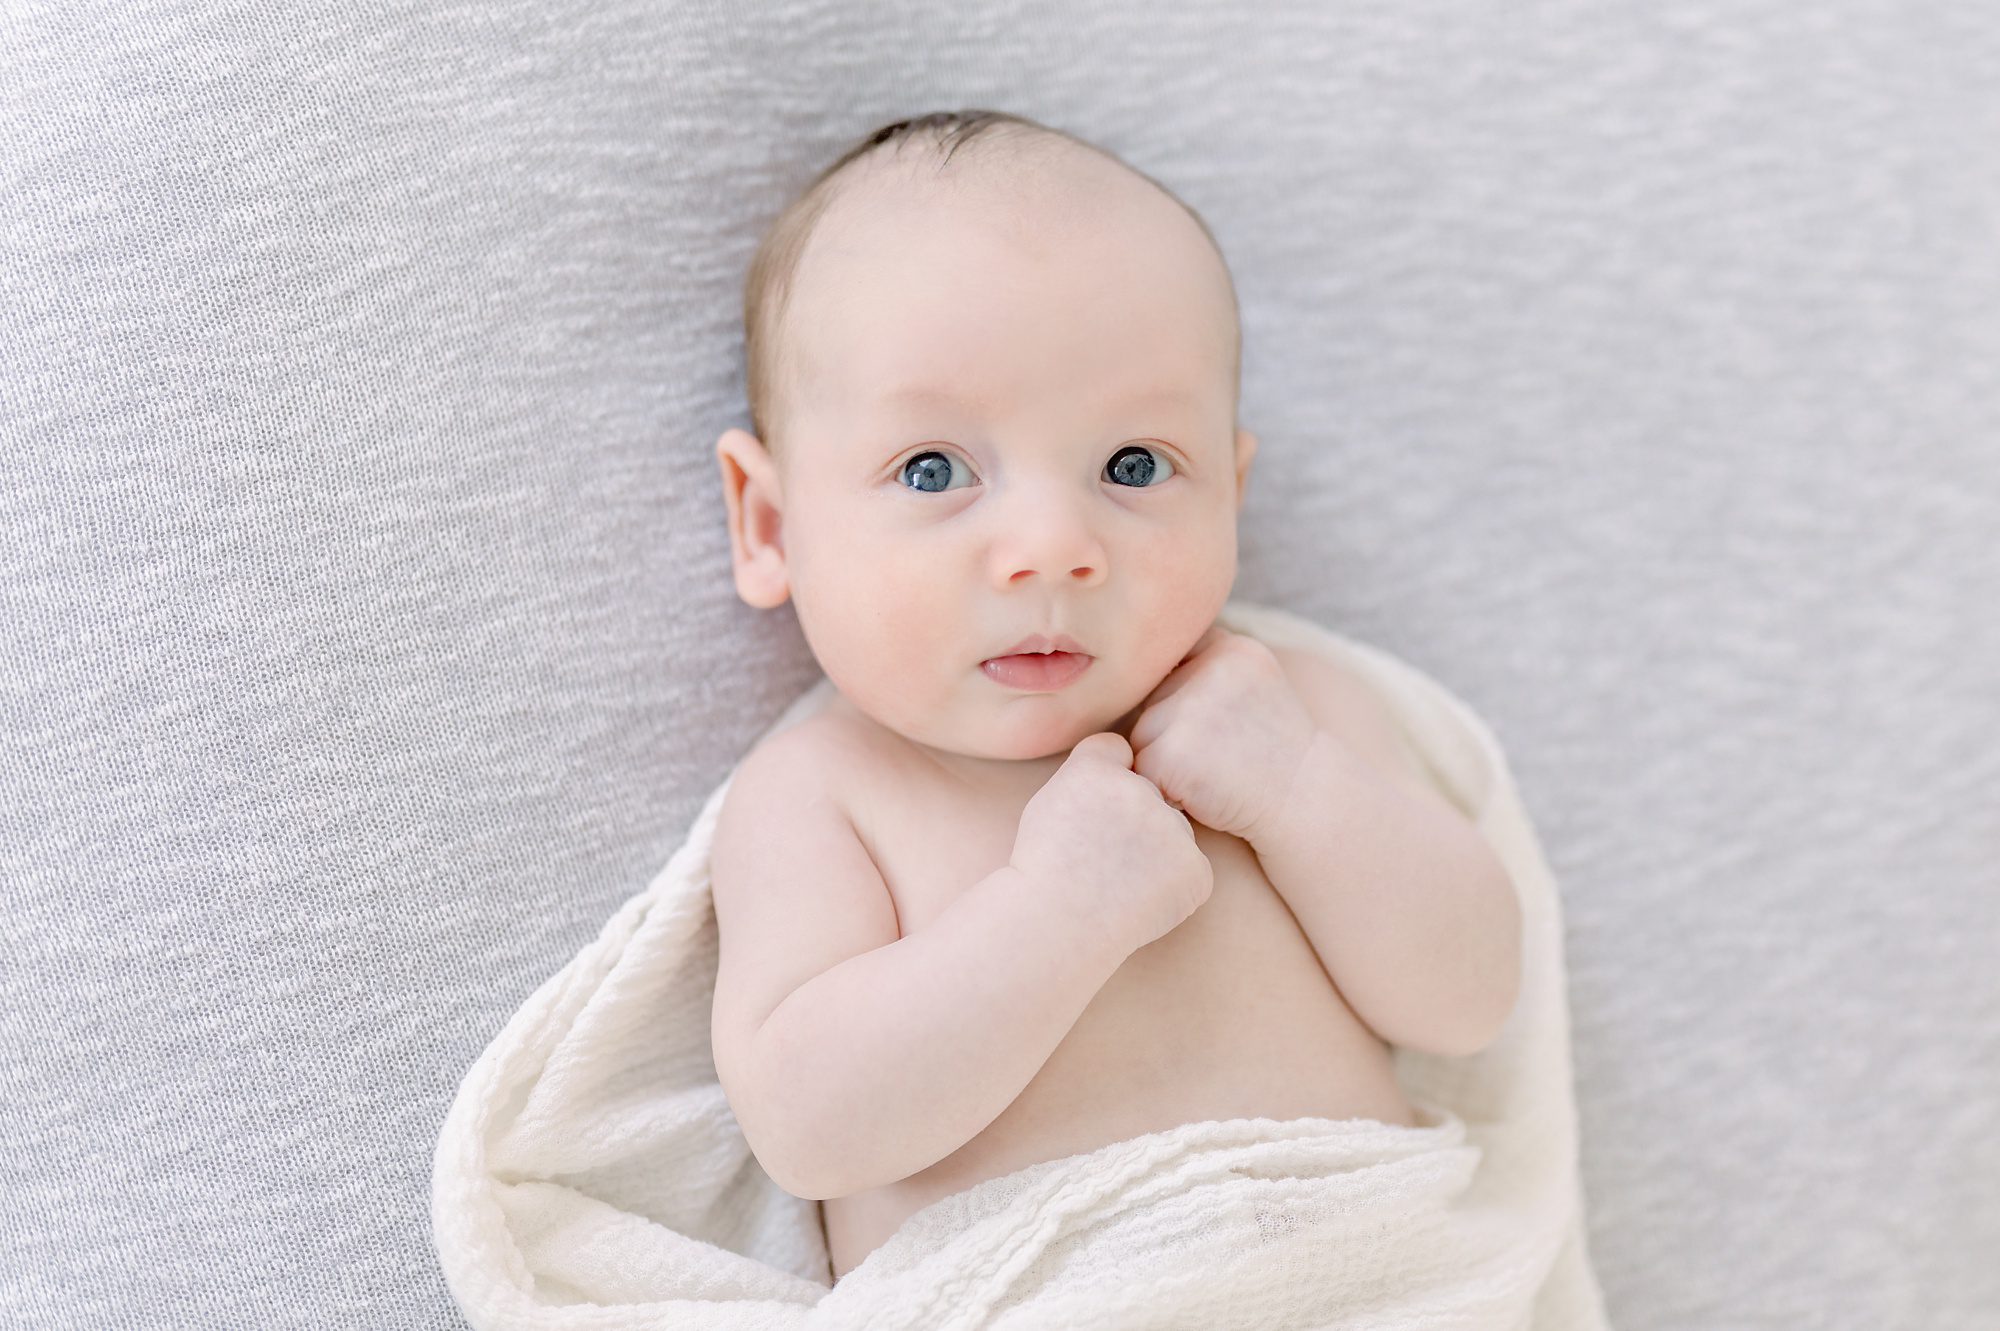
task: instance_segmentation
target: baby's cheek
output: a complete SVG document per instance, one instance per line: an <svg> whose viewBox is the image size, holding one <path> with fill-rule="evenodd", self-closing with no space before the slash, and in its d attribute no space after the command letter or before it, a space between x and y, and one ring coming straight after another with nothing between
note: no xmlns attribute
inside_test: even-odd
<svg viewBox="0 0 2000 1331"><path fill-rule="evenodd" d="M1191 530L1150 538L1145 558L1146 567L1155 571L1151 581L1166 605L1200 607L1215 601L1219 593L1224 599L1236 573L1236 554L1233 530L1223 533L1202 526Z"/></svg>
<svg viewBox="0 0 2000 1331"><path fill-rule="evenodd" d="M1149 548L1144 557L1145 573L1125 580L1131 602L1130 611L1139 630L1140 658L1132 663L1142 678L1155 683L1178 663L1181 654L1213 624L1215 616L1229 599L1235 576L1234 542L1217 542L1210 533L1202 532L1177 541L1163 541Z"/></svg>
<svg viewBox="0 0 2000 1331"><path fill-rule="evenodd" d="M884 691L900 688L921 694L917 675L953 664L982 645L965 637L979 626L966 623L963 588L956 587L941 569L929 568L905 555L880 555L862 546L844 579L844 631L855 639L853 650L861 665L875 672ZM976 659L961 663L975 668Z"/></svg>

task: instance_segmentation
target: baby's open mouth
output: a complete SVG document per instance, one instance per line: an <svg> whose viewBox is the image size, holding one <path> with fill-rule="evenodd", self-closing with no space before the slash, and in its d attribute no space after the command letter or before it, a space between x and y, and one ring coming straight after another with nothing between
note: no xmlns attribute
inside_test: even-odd
<svg viewBox="0 0 2000 1331"><path fill-rule="evenodd" d="M1081 676L1095 658L1085 653L1059 652L1027 653L991 658L981 663L982 671L997 683L1020 690L1035 692L1050 692L1060 689Z"/></svg>

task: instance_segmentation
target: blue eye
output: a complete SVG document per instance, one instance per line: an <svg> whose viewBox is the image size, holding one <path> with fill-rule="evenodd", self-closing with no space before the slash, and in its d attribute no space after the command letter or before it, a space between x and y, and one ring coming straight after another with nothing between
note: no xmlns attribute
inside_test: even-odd
<svg viewBox="0 0 2000 1331"><path fill-rule="evenodd" d="M914 475L918 478L915 483L906 482L908 487L922 493L940 493L951 487L946 484L955 473L950 457L938 450L927 450L911 457L899 469L898 480Z"/></svg>
<svg viewBox="0 0 2000 1331"><path fill-rule="evenodd" d="M1155 488L1160 467L1164 466L1168 469L1160 481L1176 474L1164 452L1137 445L1125 445L1118 450L1106 465L1107 477L1124 488ZM929 449L912 456L899 468L898 479L908 488L921 493L942 493L954 488L950 483L959 472L951 456L939 450Z"/></svg>
<svg viewBox="0 0 2000 1331"><path fill-rule="evenodd" d="M1127 445L1118 450L1107 465L1107 472L1118 478L1121 484L1129 483L1135 488L1152 488L1152 481L1160 464L1168 466L1168 476L1173 475L1172 466L1163 452L1136 445Z"/></svg>

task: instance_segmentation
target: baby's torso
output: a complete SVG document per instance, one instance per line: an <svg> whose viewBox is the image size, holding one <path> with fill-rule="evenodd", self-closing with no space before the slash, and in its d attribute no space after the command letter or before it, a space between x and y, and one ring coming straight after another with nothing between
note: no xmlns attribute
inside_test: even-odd
<svg viewBox="0 0 2000 1331"><path fill-rule="evenodd" d="M1388 1049L1349 1010L1247 842L1196 824L1196 841L1214 866L1210 899L1175 930L1133 953L1105 984L1024 1090L987 1128L945 1159L897 1183L822 1203L835 1277L858 1265L915 1212L948 1195L1021 1168L1189 1122L1242 1117L1369 1118L1412 1126L1417 1120L1392 1071ZM1026 791L995 799L935 778L900 738L878 736L868 750L878 758L842 775L850 813L889 887L903 936L922 931L958 894L1009 861Z"/></svg>

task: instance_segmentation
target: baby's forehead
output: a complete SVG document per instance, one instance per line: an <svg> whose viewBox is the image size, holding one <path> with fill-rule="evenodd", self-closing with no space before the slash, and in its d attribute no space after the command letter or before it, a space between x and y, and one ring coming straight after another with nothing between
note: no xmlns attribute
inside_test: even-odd
<svg viewBox="0 0 2000 1331"><path fill-rule="evenodd" d="M819 224L852 240L918 225L947 244L955 237L968 243L994 226L1002 226L1033 246L1072 243L1108 227L1171 224L1180 204L1134 171L1093 151L1069 145L1042 145L957 157L943 170L930 160L913 157L858 161Z"/></svg>
<svg viewBox="0 0 2000 1331"><path fill-rule="evenodd" d="M976 171L959 159L947 173L909 159L879 164L856 176L820 217L818 232L806 245L786 332L789 386L817 385L843 397L886 377L869 369L884 362L895 378L936 356L1004 360L1037 354L1023 340L1047 343L1047 334L1096 328L1122 370L1150 361L1190 376L1232 362L1236 332L1231 280L1202 227L1172 196L1121 164L1075 157L1066 160L980 162Z"/></svg>

